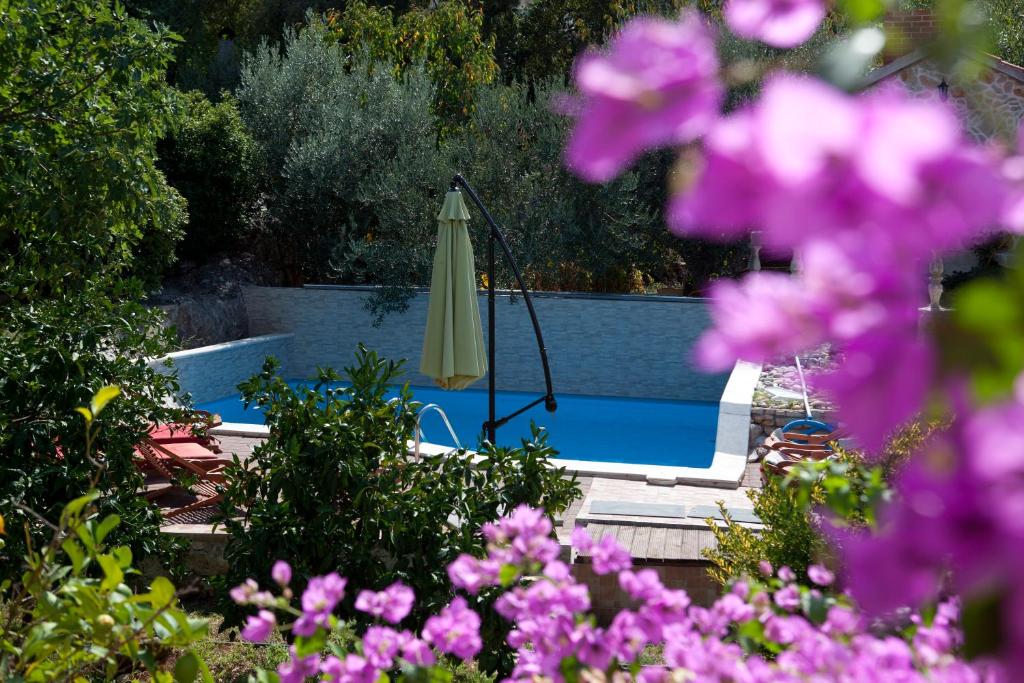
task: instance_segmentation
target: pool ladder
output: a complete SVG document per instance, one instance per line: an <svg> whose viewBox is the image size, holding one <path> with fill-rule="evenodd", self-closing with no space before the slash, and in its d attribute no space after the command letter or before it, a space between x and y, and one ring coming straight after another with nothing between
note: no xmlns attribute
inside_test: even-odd
<svg viewBox="0 0 1024 683"><path fill-rule="evenodd" d="M446 414L439 405L431 403L422 407L418 413L416 419L414 442L414 456L416 460L420 460L420 447L423 436L421 428L421 423L422 419L426 413L432 410L438 413L454 442L456 451L463 448Z"/></svg>

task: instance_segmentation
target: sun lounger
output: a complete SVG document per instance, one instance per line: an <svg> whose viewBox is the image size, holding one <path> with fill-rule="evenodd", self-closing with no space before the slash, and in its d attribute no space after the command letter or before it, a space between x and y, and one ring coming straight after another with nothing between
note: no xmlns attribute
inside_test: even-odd
<svg viewBox="0 0 1024 683"><path fill-rule="evenodd" d="M159 425L155 425L150 429L149 436L153 441L163 444L180 443L196 443L208 447L216 453L221 453L219 443L207 433L209 429L223 424L219 416L206 411L196 410L191 413L195 420L191 422L182 422Z"/></svg>
<svg viewBox="0 0 1024 683"><path fill-rule="evenodd" d="M151 471L151 475L147 480L144 496L150 500L158 500L174 494L184 494L189 501L182 505L176 505L163 509L164 519L172 519L198 510L215 506L221 502L223 495L218 489L218 485L226 482L221 470L228 461L213 454L198 444L161 444L147 440L137 445L136 451ZM176 452L183 446L195 446L214 456L213 458L184 458ZM179 483L182 478L191 476L192 480L186 487Z"/></svg>

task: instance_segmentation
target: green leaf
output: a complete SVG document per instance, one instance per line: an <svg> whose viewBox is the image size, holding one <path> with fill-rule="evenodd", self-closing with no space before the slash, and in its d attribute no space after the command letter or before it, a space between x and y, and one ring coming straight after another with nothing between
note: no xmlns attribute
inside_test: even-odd
<svg viewBox="0 0 1024 683"><path fill-rule="evenodd" d="M84 566L85 556L81 547L73 538L67 538L62 542L61 547L71 560L73 569L75 574L79 574Z"/></svg>
<svg viewBox="0 0 1024 683"><path fill-rule="evenodd" d="M193 652L189 651L177 660L174 667L174 679L175 683L193 683L196 679L200 670L200 662L198 657Z"/></svg>
<svg viewBox="0 0 1024 683"><path fill-rule="evenodd" d="M132 561L132 554L130 549L125 546L120 546L113 549L110 554L117 560L118 564L122 569L126 569L130 568Z"/></svg>
<svg viewBox="0 0 1024 683"><path fill-rule="evenodd" d="M124 576L123 572L116 559L112 556L108 554L102 554L97 556L97 560L104 571L105 577L100 586L101 590L109 591L114 589L122 583Z"/></svg>
<svg viewBox="0 0 1024 683"><path fill-rule="evenodd" d="M506 587L511 585L519 578L519 570L515 565L509 564L504 564L499 571L499 580L502 586Z"/></svg>
<svg viewBox="0 0 1024 683"><path fill-rule="evenodd" d="M98 498L99 498L99 494L98 490L90 490L90 492L84 496L80 496L66 506L63 512L66 519L81 512L84 507Z"/></svg>
<svg viewBox="0 0 1024 683"><path fill-rule="evenodd" d="M93 418L97 417L111 400L120 394L120 387L113 385L108 385L101 388L94 396L90 404L90 407Z"/></svg>
<svg viewBox="0 0 1024 683"><path fill-rule="evenodd" d="M157 576L152 582L150 588L149 598L155 608L160 608L170 604L174 600L175 594L175 587L168 578L161 576Z"/></svg>
<svg viewBox="0 0 1024 683"><path fill-rule="evenodd" d="M120 517L115 514L110 514L100 522L95 531L94 536L97 543L101 543L108 534L112 530L120 523Z"/></svg>
<svg viewBox="0 0 1024 683"><path fill-rule="evenodd" d="M318 629L314 635L307 637L300 637L296 638L295 643L296 652L299 657L302 657L322 651L326 644L326 631L323 629Z"/></svg>

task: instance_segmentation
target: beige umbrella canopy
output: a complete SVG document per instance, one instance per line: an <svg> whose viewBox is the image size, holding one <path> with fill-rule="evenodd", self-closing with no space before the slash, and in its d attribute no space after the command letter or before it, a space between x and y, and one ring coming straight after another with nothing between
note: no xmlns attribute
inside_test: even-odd
<svg viewBox="0 0 1024 683"><path fill-rule="evenodd" d="M437 246L433 266L426 326L420 368L422 373L433 378L436 384L446 389L463 389L486 374L487 364L477 296L474 258L466 222L470 215L459 191L448 191L438 217L439 224Z"/></svg>

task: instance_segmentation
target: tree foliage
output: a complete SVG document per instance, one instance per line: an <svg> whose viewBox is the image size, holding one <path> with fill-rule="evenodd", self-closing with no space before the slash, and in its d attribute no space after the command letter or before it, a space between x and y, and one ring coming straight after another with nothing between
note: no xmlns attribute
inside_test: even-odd
<svg viewBox="0 0 1024 683"><path fill-rule="evenodd" d="M184 238L178 246L178 254L194 259L200 259L237 248L249 225L250 216L262 186L262 169L259 157L260 151L242 120L235 101L229 96L218 103L212 103L200 92L194 91L182 96L182 108L175 120L170 136L159 144L160 163L169 181L188 201L188 221L184 228Z"/></svg>
<svg viewBox="0 0 1024 683"><path fill-rule="evenodd" d="M88 280L105 275L122 276L131 271L152 280L170 260L184 209L180 196L169 187L155 164L154 145L171 119L173 100L164 81L174 37L163 29L149 30L111 3L80 0L45 0L35 3L6 3L0 32L0 164L0 301L70 291ZM144 243L150 248L145 262L132 261L133 250Z"/></svg>
<svg viewBox="0 0 1024 683"><path fill-rule="evenodd" d="M63 504L89 489L92 467L82 456L82 429L75 408L87 402L99 385L116 383L130 399L111 408L94 445L109 462L97 484L101 514L116 513L124 522L111 540L130 545L139 557L169 546L159 535L159 514L135 494L142 480L133 462L133 447L153 421L173 416L164 406L176 389L174 380L152 370L147 361L166 352L170 340L160 332L160 315L134 303L142 291L133 274L155 279L172 254L184 203L156 167L155 143L170 119L175 99L163 80L174 40L166 31L147 28L111 2L43 0L33 3L4 3L0 34L0 244L0 512L19 533L10 537L7 548L10 558L0 563L0 579L19 575L27 538L38 544L48 531L22 508L27 506L47 519L58 517Z"/></svg>
<svg viewBox="0 0 1024 683"><path fill-rule="evenodd" d="M497 74L493 39L485 39L482 32L483 11L460 0L446 0L428 8L415 8L396 17L389 8L372 7L360 0L348 3L343 12L327 14L327 23L336 38L354 58L366 52L372 60L390 64L399 77L409 68L422 64L434 87L433 111L442 135L450 133L469 119L474 109L474 97L478 87L493 81Z"/></svg>

